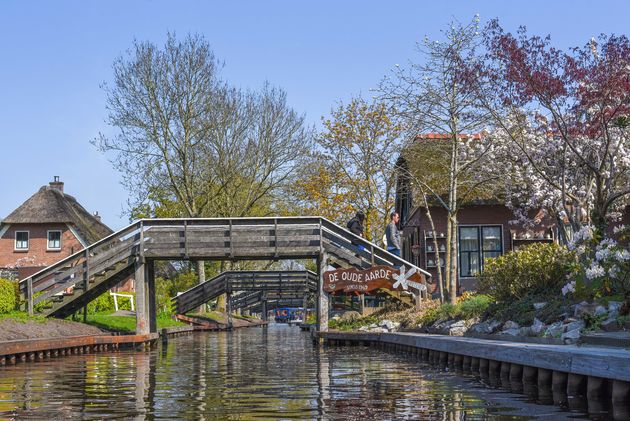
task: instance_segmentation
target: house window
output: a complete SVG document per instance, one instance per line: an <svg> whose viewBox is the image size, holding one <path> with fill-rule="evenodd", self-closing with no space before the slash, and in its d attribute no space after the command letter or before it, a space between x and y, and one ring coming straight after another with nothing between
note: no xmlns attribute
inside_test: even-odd
<svg viewBox="0 0 630 421"><path fill-rule="evenodd" d="M29 232L27 231L16 231L15 234L15 250L28 250L29 246Z"/></svg>
<svg viewBox="0 0 630 421"><path fill-rule="evenodd" d="M47 245L47 249L50 250L60 250L61 248L61 231L48 231L47 234L48 240Z"/></svg>
<svg viewBox="0 0 630 421"><path fill-rule="evenodd" d="M483 269L484 263L490 258L496 257L502 255L502 234L500 226L461 226L459 229L459 239L460 277L473 277L478 275Z"/></svg>

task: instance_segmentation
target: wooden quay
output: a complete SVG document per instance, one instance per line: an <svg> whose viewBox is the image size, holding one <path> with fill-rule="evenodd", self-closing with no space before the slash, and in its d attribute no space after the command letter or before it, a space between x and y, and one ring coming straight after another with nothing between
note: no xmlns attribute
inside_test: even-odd
<svg viewBox="0 0 630 421"><path fill-rule="evenodd" d="M226 261L299 259L315 259L317 263L317 290L318 326L321 331L327 330L328 320L329 294L323 290L322 276L327 267L364 269L376 265L403 266L416 269L426 279L430 274L322 217L271 217L267 218L220 218L146 219L140 220L27 278L20 281L20 290L30 315L39 303L43 315L64 318L82 308L90 301L130 276L134 276L136 289L136 333L141 334L157 332L156 317L154 262L158 260L203 260Z"/></svg>
<svg viewBox="0 0 630 421"><path fill-rule="evenodd" d="M607 347L524 343L464 337L425 334L408 332L386 333L356 332L330 332L317 332L318 338L328 345L366 345L389 351L404 353L412 357L441 368L477 375L487 383L530 395L539 402L554 403L577 410L596 414L611 408L610 414L612 419L627 419L630 415L630 349Z"/></svg>

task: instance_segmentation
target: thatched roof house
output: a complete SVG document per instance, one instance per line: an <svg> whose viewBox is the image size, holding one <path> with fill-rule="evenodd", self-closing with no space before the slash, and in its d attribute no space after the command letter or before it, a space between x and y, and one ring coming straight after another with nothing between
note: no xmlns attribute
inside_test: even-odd
<svg viewBox="0 0 630 421"><path fill-rule="evenodd" d="M72 196L63 192L63 184L56 176L56 181L42 187L34 194L4 219L0 224L66 224L77 233L78 240L85 246L89 245L113 233L111 229L102 222L97 214L91 214Z"/></svg>
<svg viewBox="0 0 630 421"><path fill-rule="evenodd" d="M23 277L64 258L113 233L111 229L102 223L98 214L91 214L72 196L64 192L64 184L56 176L54 181L41 188L21 205L0 222L0 267L16 272L15 276Z"/></svg>

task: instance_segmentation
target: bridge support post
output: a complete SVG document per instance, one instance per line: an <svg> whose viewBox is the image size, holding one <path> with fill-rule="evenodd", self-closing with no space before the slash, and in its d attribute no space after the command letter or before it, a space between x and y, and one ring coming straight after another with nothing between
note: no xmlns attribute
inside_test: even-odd
<svg viewBox="0 0 630 421"><path fill-rule="evenodd" d="M309 291L305 292L303 299L303 323L306 323L307 318L308 302L308 292Z"/></svg>
<svg viewBox="0 0 630 421"><path fill-rule="evenodd" d="M142 259L137 259L135 263L135 271L136 307L136 334L145 334L157 332L156 310L155 301L155 290L154 265L153 261L148 261L142 262Z"/></svg>
<svg viewBox="0 0 630 421"><path fill-rule="evenodd" d="M139 257L135 263L135 273L134 277L136 293L136 334L148 334L150 330L147 300L146 299L145 267L144 263Z"/></svg>
<svg viewBox="0 0 630 421"><path fill-rule="evenodd" d="M226 302L227 322L227 327L229 331L233 328L232 317L232 306L231 293L228 291L226 294Z"/></svg>
<svg viewBox="0 0 630 421"><path fill-rule="evenodd" d="M261 311L262 315L261 316L263 321L268 321L268 314L267 303L266 294L263 294L261 302Z"/></svg>
<svg viewBox="0 0 630 421"><path fill-rule="evenodd" d="M365 316L365 296L364 294L360 294L359 297L360 308L360 312L362 317Z"/></svg>
<svg viewBox="0 0 630 421"><path fill-rule="evenodd" d="M321 252L317 260L318 276L318 294L317 317L317 327L318 331L323 332L328 331L329 307L329 294L324 291L324 280L323 276L327 262L327 255L325 252Z"/></svg>
<svg viewBox="0 0 630 421"><path fill-rule="evenodd" d="M146 279L145 281L147 286L146 291L147 300L148 304L149 324L151 333L157 333L157 312L156 299L155 276L155 265L153 260L149 260L145 262L146 272Z"/></svg>

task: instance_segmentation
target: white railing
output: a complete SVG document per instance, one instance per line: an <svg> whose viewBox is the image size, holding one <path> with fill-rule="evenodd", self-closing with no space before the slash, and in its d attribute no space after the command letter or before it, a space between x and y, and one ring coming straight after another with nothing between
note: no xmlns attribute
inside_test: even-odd
<svg viewBox="0 0 630 421"><path fill-rule="evenodd" d="M131 311L135 311L134 300L134 295L132 294L115 293L110 291L109 294L114 297L114 301L115 309L116 313L119 309L118 302L118 297L122 297L129 298L130 300L131 307Z"/></svg>

